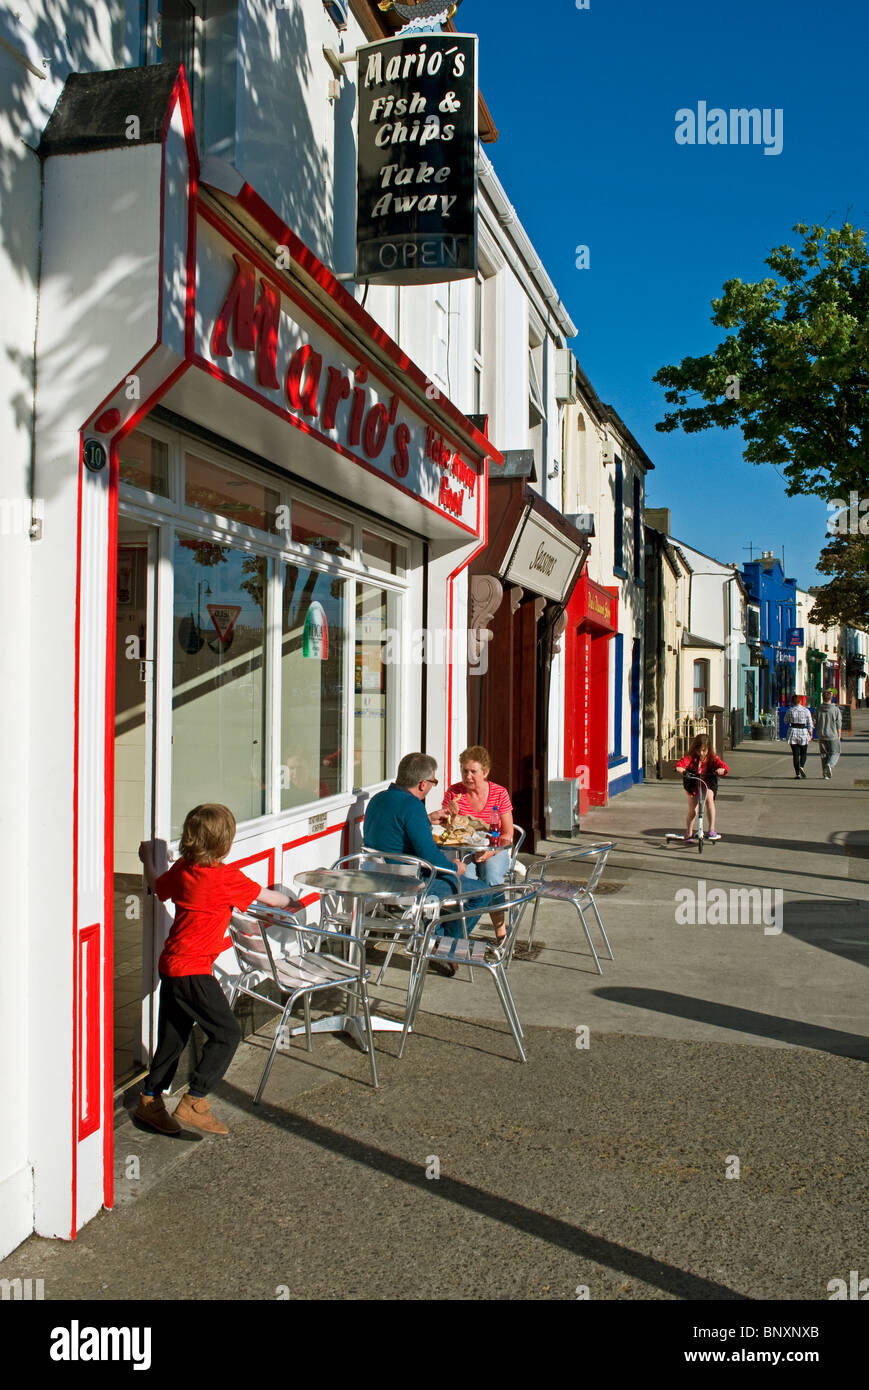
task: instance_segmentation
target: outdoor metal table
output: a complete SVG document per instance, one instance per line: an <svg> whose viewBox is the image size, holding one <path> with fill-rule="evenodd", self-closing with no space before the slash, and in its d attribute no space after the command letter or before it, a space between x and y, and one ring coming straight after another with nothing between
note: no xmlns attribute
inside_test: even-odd
<svg viewBox="0 0 869 1390"><path fill-rule="evenodd" d="M420 879L373 870L316 869L295 874L295 881L323 893L346 896L352 899L350 934L359 937L358 927L362 918L364 901L371 898L383 900L406 898L420 887ZM341 1013L314 1021L311 1026L314 1032L348 1032L363 1050L368 1051L360 1016ZM371 1013L372 1031L402 1032L403 1023ZM293 1035L304 1032L303 1027L292 1030Z"/></svg>

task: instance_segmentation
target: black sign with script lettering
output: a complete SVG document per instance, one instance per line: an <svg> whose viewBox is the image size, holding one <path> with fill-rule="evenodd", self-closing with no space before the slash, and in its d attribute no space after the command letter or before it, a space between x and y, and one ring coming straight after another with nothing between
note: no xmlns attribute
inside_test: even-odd
<svg viewBox="0 0 869 1390"><path fill-rule="evenodd" d="M361 46L358 50L358 144L356 280L399 285L435 283L475 276L477 268L477 36L448 33L423 33Z"/></svg>

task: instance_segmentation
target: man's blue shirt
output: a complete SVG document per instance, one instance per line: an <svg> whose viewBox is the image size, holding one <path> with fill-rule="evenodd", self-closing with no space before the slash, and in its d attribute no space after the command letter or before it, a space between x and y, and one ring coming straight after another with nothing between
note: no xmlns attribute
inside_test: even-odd
<svg viewBox="0 0 869 1390"><path fill-rule="evenodd" d="M393 783L384 791L375 795L367 807L364 823L364 846L386 853L389 852L414 856L427 861L437 868L450 870L455 874L455 864L437 846L432 835L431 826L422 801L410 792ZM455 878L445 881L455 889ZM439 887L445 880L438 880Z"/></svg>

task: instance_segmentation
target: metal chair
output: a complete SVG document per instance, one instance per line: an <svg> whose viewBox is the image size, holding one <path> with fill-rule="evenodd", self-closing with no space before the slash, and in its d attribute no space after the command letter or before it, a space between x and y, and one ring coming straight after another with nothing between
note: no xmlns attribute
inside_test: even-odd
<svg viewBox="0 0 869 1390"><path fill-rule="evenodd" d="M408 948L417 959L405 1022L397 1056L402 1057L408 1034L412 1029L420 1006L428 965L432 960L450 964L465 963L486 969L493 979L522 1062L528 1061L522 1043L523 1031L506 973L518 929L527 904L537 897L537 890L506 885L495 890L498 900L496 905L508 918L507 936L500 946L467 936L466 916L475 912L475 901L487 900L494 891L490 888L468 891L455 900L455 905L427 924L423 933L412 940ZM435 935L437 925L461 920L463 927L463 937L455 938Z"/></svg>
<svg viewBox="0 0 869 1390"><path fill-rule="evenodd" d="M464 893L462 878L458 871L433 866L427 861L391 852L364 849L358 858L370 861L375 857L390 867L397 863L418 866L427 873L423 891L416 907L416 914L435 916L435 931L439 920L461 920L464 939L468 937L465 916L445 918L445 914L454 908ZM440 899L430 897L426 903L428 889L435 875L454 880L457 892L455 897ZM417 915L416 924L412 931L405 930L411 919L408 913L389 951L376 983L381 982L395 945L403 938L407 939L419 931L421 918ZM388 935L388 928L384 928L383 921L365 917L366 931L372 926L383 936ZM409 1001L412 986L414 965L412 964L408 995ZM468 960L469 980L473 983L473 969ZM494 890L490 888L481 888L480 892L491 894ZM333 867L345 866L343 860ZM384 913L390 913L388 906Z"/></svg>
<svg viewBox="0 0 869 1390"><path fill-rule="evenodd" d="M505 882L512 885L516 884L516 878L515 874L519 851L526 837L526 831L514 822L513 833L513 843L510 852L510 861L507 875Z"/></svg>
<svg viewBox="0 0 869 1390"><path fill-rule="evenodd" d="M231 1008L240 992L282 1012L254 1101L259 1103L276 1053L283 1039L288 1037L287 1020L296 1001L301 998L304 1006L305 1030L308 1051L313 1052L310 1009L311 996L321 991L336 989L356 998L365 1020L372 1085L378 1085L367 983L363 942L352 934L299 925L289 914L270 909L257 915L233 911L228 931L242 973L233 984L229 1002ZM266 930L272 925L281 927L294 939L297 952L276 958ZM281 1001L276 1001L257 987L256 981L270 980L278 990ZM342 945L348 948L349 960L344 960L332 953ZM311 949L310 938L315 938L319 949Z"/></svg>
<svg viewBox="0 0 869 1390"><path fill-rule="evenodd" d="M381 983L397 943L417 932L421 916L425 909L424 900L437 870L427 861L411 856L362 848L361 852L343 857L331 865L331 869L387 869L392 873L412 879L408 886L408 895L389 903L375 902L372 912L363 914L359 933L363 940L389 941L389 948L375 983ZM340 895L323 894L323 911L330 921L349 926L350 915L340 902Z"/></svg>
<svg viewBox="0 0 869 1390"><path fill-rule="evenodd" d="M593 895L601 877L610 851L615 848L615 842L605 842L582 849L572 846L552 853L530 868L526 880L526 887L536 886L537 896L527 946L531 949L540 899L546 899L570 902L576 909L582 924L599 974L603 973L585 915L585 909L591 908L595 916L610 958L615 958ZM589 859L595 858L589 879L583 883L550 877L549 872L552 865L560 861Z"/></svg>

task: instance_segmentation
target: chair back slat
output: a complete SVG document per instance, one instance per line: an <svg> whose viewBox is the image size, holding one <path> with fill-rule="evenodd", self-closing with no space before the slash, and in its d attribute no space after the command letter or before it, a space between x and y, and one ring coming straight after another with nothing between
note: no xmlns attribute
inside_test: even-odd
<svg viewBox="0 0 869 1390"><path fill-rule="evenodd" d="M593 893L599 882L605 868L610 850L610 846L603 846L599 851L590 877L585 886L588 893Z"/></svg>

